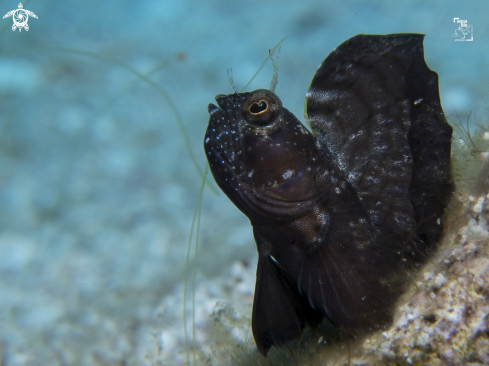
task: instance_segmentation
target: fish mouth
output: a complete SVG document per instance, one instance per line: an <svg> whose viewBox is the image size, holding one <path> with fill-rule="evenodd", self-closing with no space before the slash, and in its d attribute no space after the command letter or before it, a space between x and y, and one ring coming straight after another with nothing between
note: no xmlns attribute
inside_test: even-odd
<svg viewBox="0 0 489 366"><path fill-rule="evenodd" d="M236 94L236 93L228 95L220 94L215 97L218 106L212 103L208 105L208 112L210 116L205 138L205 146L210 148L219 154L223 158L229 160L231 154L240 150L241 125L244 118L241 111L241 108L246 98L249 93Z"/></svg>
<svg viewBox="0 0 489 366"><path fill-rule="evenodd" d="M220 94L215 97L218 106L209 103L208 110L210 116L204 142L204 146L209 163L215 175L221 176L229 180L239 174L240 167L238 156L242 150L241 143L241 133L239 125L242 119L241 108L243 97L237 94L226 95Z"/></svg>
<svg viewBox="0 0 489 366"><path fill-rule="evenodd" d="M216 103L217 101L218 107L214 104L210 103L208 106L208 112L211 116L215 113L220 111L220 112L224 113L225 110L229 108L229 106L233 103L229 103L232 102L228 99L228 95L220 94L215 97Z"/></svg>
<svg viewBox="0 0 489 366"><path fill-rule="evenodd" d="M223 95L225 94L220 94L215 97L218 107L212 103L208 105L208 111L212 118L214 114L218 113L219 120L223 121L227 120L231 121L240 118L241 113L241 107L246 98L249 93L244 93L240 94L234 93L236 94Z"/></svg>
<svg viewBox="0 0 489 366"><path fill-rule="evenodd" d="M215 99L221 110L225 110L234 105L233 100L233 94L229 95L229 96L224 94L220 94L216 96Z"/></svg>
<svg viewBox="0 0 489 366"><path fill-rule="evenodd" d="M242 132L240 126L242 119L241 107L242 103L237 101L240 95L220 95L216 96L217 107L215 104L209 104L208 109L210 117L204 140L204 149L212 173L216 182L224 192L238 208L247 207L246 198L242 196L249 190L242 162L243 140Z"/></svg>

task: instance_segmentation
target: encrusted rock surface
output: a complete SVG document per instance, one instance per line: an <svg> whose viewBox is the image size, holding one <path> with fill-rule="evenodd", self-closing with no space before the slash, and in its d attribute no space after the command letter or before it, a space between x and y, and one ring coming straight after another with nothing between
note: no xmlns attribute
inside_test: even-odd
<svg viewBox="0 0 489 366"><path fill-rule="evenodd" d="M394 323L389 329L366 340L363 345L365 354L353 360L353 364L362 365L380 364L435 365L485 365L489 364L489 333L488 324L489 304L488 300L489 290L489 263L488 201L486 195L467 200L468 205L473 205L472 210L467 210L467 224L447 238L448 242L442 249L441 253L429 263L416 284L418 289L407 301L400 305Z"/></svg>

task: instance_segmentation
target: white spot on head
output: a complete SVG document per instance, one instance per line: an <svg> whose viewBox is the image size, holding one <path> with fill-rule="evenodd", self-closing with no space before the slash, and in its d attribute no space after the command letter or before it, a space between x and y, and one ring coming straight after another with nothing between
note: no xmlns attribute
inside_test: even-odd
<svg viewBox="0 0 489 366"><path fill-rule="evenodd" d="M254 170L253 169L247 173L248 178L251 178L253 176Z"/></svg>
<svg viewBox="0 0 489 366"><path fill-rule="evenodd" d="M349 181L351 182L357 180L358 176L358 174L357 173L349 172L348 177Z"/></svg>
<svg viewBox="0 0 489 366"><path fill-rule="evenodd" d="M301 133L303 134L307 134L307 132L303 126L301 125L298 126Z"/></svg>
<svg viewBox="0 0 489 366"><path fill-rule="evenodd" d="M319 220L323 226L327 224L328 217L326 213L325 212L321 212L318 217L319 219Z"/></svg>
<svg viewBox="0 0 489 366"><path fill-rule="evenodd" d="M292 176L294 173L294 171L289 169L287 170L282 174L282 178L285 180L287 180L292 177Z"/></svg>

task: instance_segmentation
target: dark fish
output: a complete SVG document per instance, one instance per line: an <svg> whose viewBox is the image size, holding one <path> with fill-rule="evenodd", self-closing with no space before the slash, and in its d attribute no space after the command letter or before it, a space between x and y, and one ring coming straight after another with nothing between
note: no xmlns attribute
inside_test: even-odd
<svg viewBox="0 0 489 366"><path fill-rule="evenodd" d="M407 275L404 269L422 263L439 239L443 228L441 218L453 190L450 162L452 128L447 124L440 104L437 74L426 66L423 50L423 35L411 34L382 35L359 35L349 39L332 52L318 68L306 97L307 120L313 132L309 132L294 115L287 110L273 92L266 90L215 96L218 106L209 104L210 119L203 144L215 181L236 206L250 219L259 254L252 320L253 334L260 353L266 355L272 345L278 347L301 337L305 324L316 322L325 315L334 325L348 329L377 328L390 321L393 304L403 290Z"/></svg>

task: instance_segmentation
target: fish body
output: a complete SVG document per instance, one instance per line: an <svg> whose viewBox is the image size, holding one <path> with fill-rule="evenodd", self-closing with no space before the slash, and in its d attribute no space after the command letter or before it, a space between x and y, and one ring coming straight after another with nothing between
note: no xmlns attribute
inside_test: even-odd
<svg viewBox="0 0 489 366"><path fill-rule="evenodd" d="M390 321L393 304L405 286L405 268L422 263L440 238L443 228L441 218L453 190L450 163L452 129L446 121L440 104L437 74L429 69L424 61L423 36L415 34L359 35L346 41L332 52L318 68L306 97L306 114L312 133L285 107L275 93L262 89L251 92L216 96L217 105L209 104L210 118L204 141L204 147L211 171L218 185L238 208L250 219L259 255L252 318L252 330L258 348L265 356L273 345L278 347L301 337L305 325L326 317L335 325L349 329L377 328Z"/></svg>

